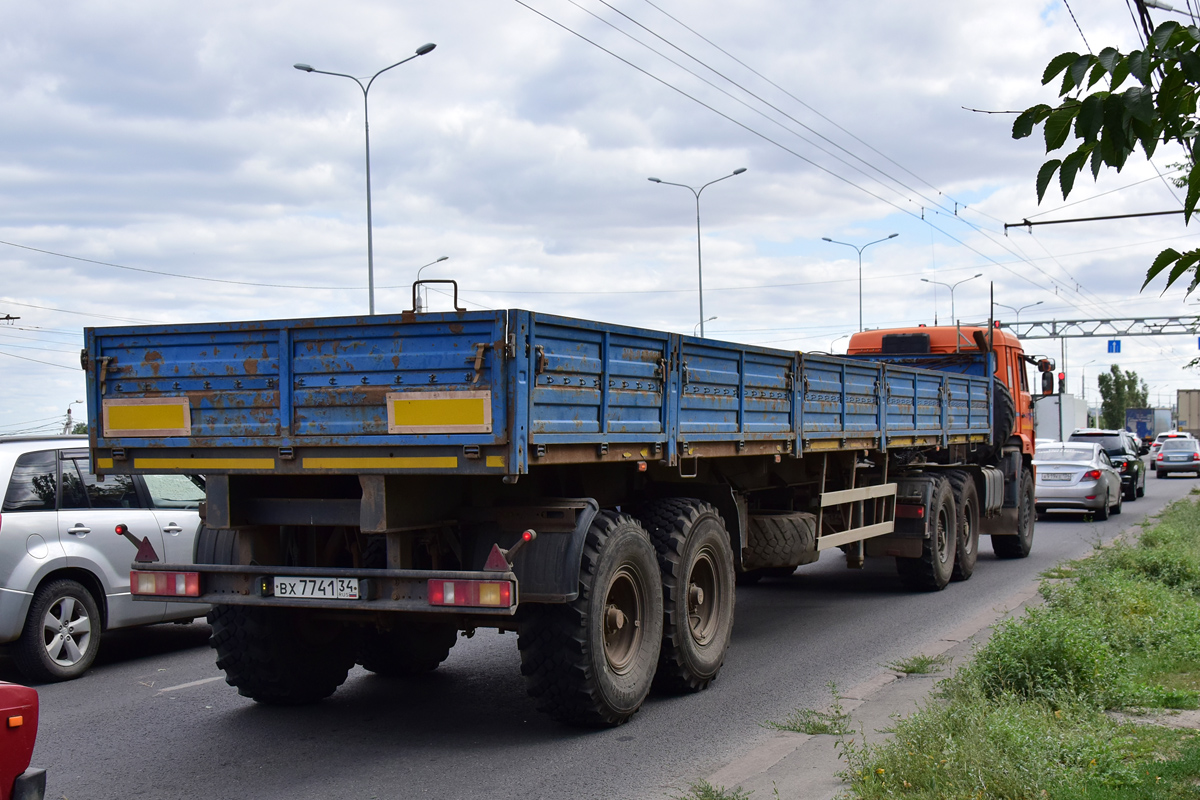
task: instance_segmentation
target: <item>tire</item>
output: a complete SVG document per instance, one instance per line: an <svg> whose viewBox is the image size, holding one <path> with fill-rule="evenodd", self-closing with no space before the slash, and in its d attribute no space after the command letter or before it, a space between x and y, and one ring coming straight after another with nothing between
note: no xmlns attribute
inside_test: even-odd
<svg viewBox="0 0 1200 800"><path fill-rule="evenodd" d="M13 654L19 669L26 678L33 682L58 682L77 678L89 669L98 653L102 625L97 603L90 592L75 580L59 579L44 585L36 591L21 634L15 645Z"/></svg>
<svg viewBox="0 0 1200 800"><path fill-rule="evenodd" d="M1118 515L1122 513L1124 499L1124 493L1118 490L1116 504L1111 509L1111 515Z"/></svg>
<svg viewBox="0 0 1200 800"><path fill-rule="evenodd" d="M216 666L225 672L226 683L237 688L239 694L266 705L300 705L316 702L332 694L345 680L355 660L354 630L342 624L314 620L310 614L281 608L215 605L206 617L212 629L209 644L217 653ZM196 563L237 564L237 532L229 529L216 529L203 526L199 532L196 547Z"/></svg>
<svg viewBox="0 0 1200 800"><path fill-rule="evenodd" d="M816 516L807 512L784 511L760 511L749 515L747 537L742 554L743 566L749 569L780 569L787 567L794 571L796 566L816 560Z"/></svg>
<svg viewBox="0 0 1200 800"><path fill-rule="evenodd" d="M1145 471L1144 468L1141 472L1141 479L1139 484L1136 490L1136 496L1139 498L1145 496L1145 482L1146 480Z"/></svg>
<svg viewBox="0 0 1200 800"><path fill-rule="evenodd" d="M1034 513L1035 493L1033 479L1029 470L1022 469L1017 512L1017 533L1013 535L991 535L993 553L999 558L1026 558L1031 551L1034 533Z"/></svg>
<svg viewBox="0 0 1200 800"><path fill-rule="evenodd" d="M579 596L568 604L529 604L519 625L518 646L528 693L535 699L538 709L565 723L588 726L614 726L624 723L638 711L651 687L661 648L663 620L662 588L656 553L644 528L631 516L603 510L597 514L587 534L580 567Z"/></svg>
<svg viewBox="0 0 1200 800"><path fill-rule="evenodd" d="M933 529L923 543L922 555L918 558L896 558L897 570L904 584L910 589L924 591L940 591L948 584L953 574L957 549L957 527L958 515L949 481L944 477L935 477L929 516Z"/></svg>
<svg viewBox="0 0 1200 800"><path fill-rule="evenodd" d="M383 677L393 677L417 675L434 671L446 659L457 640L458 629L451 624L431 622L406 622L387 630L367 630L362 635L358 662L367 670Z"/></svg>
<svg viewBox="0 0 1200 800"><path fill-rule="evenodd" d="M1093 512L1094 519L1097 521L1106 521L1110 515L1110 507L1107 502L1107 498L1105 498L1104 504Z"/></svg>
<svg viewBox="0 0 1200 800"><path fill-rule="evenodd" d="M654 685L659 690L680 693L702 691L715 679L721 668L730 642L735 608L735 575L729 535L717 510L709 504L689 499L664 499L649 504L635 512L649 533L657 554L662 577L664 618L662 643Z"/></svg>
<svg viewBox="0 0 1200 800"><path fill-rule="evenodd" d="M978 552L980 517L980 506L977 487L973 477L968 471L954 470L945 474L951 486L958 514L957 530L958 536L955 562L951 580L964 581L970 578L977 562Z"/></svg>
<svg viewBox="0 0 1200 800"><path fill-rule="evenodd" d="M217 605L208 613L208 621L212 627L210 644L217 652L217 666L226 673L226 683L237 688L240 695L268 705L299 705L313 703L331 695L345 680L355 660L351 629L339 623L314 620L310 613L297 613L291 609L226 605Z"/></svg>
<svg viewBox="0 0 1200 800"><path fill-rule="evenodd" d="M1012 395L1006 386L999 382L994 382L996 390L993 395L993 445L998 448L1005 444L1013 434L1017 418L1015 402Z"/></svg>
<svg viewBox="0 0 1200 800"><path fill-rule="evenodd" d="M1166 474L1165 471L1160 470L1156 470L1156 478L1161 479L1165 478Z"/></svg>
<svg viewBox="0 0 1200 800"><path fill-rule="evenodd" d="M1134 502L1138 497L1136 485L1136 477L1135 482L1129 486L1127 490L1123 489L1122 493L1125 501Z"/></svg>

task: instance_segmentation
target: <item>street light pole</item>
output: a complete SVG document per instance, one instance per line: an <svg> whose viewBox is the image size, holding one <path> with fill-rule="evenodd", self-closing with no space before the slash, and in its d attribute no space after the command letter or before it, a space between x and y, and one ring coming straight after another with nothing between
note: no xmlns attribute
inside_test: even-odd
<svg viewBox="0 0 1200 800"><path fill-rule="evenodd" d="M858 257L858 283L859 329L860 333L863 329L862 300L862 252L866 247L895 238L900 234L894 233L882 239L870 242L861 246L862 247L853 244L837 241L827 237L822 237L823 241L851 247L857 251Z"/></svg>
<svg viewBox="0 0 1200 800"><path fill-rule="evenodd" d="M696 204L697 238L698 282L699 296L699 317L700 321L698 324L700 337L704 337L704 325L705 321L703 304L702 268L701 245L700 207L700 193L709 186L726 179L746 172L747 168L738 168L731 173L702 185L698 189L688 185L664 181L656 177L649 177L649 181L659 184L685 188L694 193Z"/></svg>
<svg viewBox="0 0 1200 800"><path fill-rule="evenodd" d="M443 262L448 260L448 256L442 256L427 264L419 268L416 279L416 283L420 284L421 273L424 269L434 264ZM414 311L419 312L423 311L423 306L421 298L422 289L418 286L414 302L415 307ZM427 306L427 301L424 305Z"/></svg>
<svg viewBox="0 0 1200 800"><path fill-rule="evenodd" d="M1045 301L1037 301L1037 302L1016 308L1000 303L993 302L994 306L1002 307L1014 311L1015 319L1014 324L1019 324L1019 314L1025 309L1039 305L1040 305Z"/></svg>
<svg viewBox="0 0 1200 800"><path fill-rule="evenodd" d="M347 74L318 70L307 64L301 63L294 64L294 68L301 71L350 78L362 89L364 101L364 123L366 178L366 198L368 253L368 278L369 314L374 315L373 239L372 224L369 135L368 92L375 79L385 72L434 50L437 45L429 43L417 48L414 55L393 64L380 70L370 77L365 85L359 78Z"/></svg>
<svg viewBox="0 0 1200 800"><path fill-rule="evenodd" d="M694 331L693 336L697 335L697 331L701 324L704 322L716 320L719 317L715 316L712 316L705 319L700 323L694 326Z"/></svg>
<svg viewBox="0 0 1200 800"><path fill-rule="evenodd" d="M978 273L968 278L963 279L953 284L922 278L920 281L948 287L951 295L952 311L952 325L957 323L954 299L954 291L957 286L961 284L982 276L982 273Z"/></svg>

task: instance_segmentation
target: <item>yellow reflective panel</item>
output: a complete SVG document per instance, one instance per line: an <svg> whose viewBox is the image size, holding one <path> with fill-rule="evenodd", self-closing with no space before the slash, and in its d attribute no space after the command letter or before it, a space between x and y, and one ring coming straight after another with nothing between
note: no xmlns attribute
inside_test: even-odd
<svg viewBox="0 0 1200 800"><path fill-rule="evenodd" d="M481 605L487 605L498 606L501 604L500 597L500 588L499 584L493 583L484 583L479 585L479 601Z"/></svg>
<svg viewBox="0 0 1200 800"><path fill-rule="evenodd" d="M392 434L416 433L420 434L439 433L490 433L492 428L491 391L472 391L450 392L393 392L387 394L388 432Z"/></svg>

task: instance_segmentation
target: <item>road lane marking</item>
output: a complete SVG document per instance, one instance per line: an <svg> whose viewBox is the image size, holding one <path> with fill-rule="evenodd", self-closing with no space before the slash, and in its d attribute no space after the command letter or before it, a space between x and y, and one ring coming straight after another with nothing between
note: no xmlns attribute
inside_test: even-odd
<svg viewBox="0 0 1200 800"><path fill-rule="evenodd" d="M194 681L174 686L161 689L156 693L160 694L190 688L214 682L223 679L223 676L218 676Z"/></svg>

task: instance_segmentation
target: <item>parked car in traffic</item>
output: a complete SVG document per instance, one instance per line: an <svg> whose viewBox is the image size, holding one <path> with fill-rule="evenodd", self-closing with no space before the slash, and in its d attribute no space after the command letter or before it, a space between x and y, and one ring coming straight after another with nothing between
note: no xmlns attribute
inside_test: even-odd
<svg viewBox="0 0 1200 800"><path fill-rule="evenodd" d="M91 469L86 437L0 437L0 488L5 491L0 509L0 641L11 653L23 675L33 682L57 681L77 678L95 661L102 631L161 622L189 620L207 613L207 605L133 601L130 589L130 565L138 551L127 539L115 533L116 525L124 525L139 539L148 538L160 560L192 564L200 520L197 508L205 496L203 478L188 475L96 476Z"/></svg>
<svg viewBox="0 0 1200 800"><path fill-rule="evenodd" d="M1139 453L1139 446L1136 438L1132 433L1122 430L1092 429L1077 429L1069 437L1068 442L1093 442L1099 444L1120 476L1125 501L1133 501L1145 495L1146 466Z"/></svg>
<svg viewBox="0 0 1200 800"><path fill-rule="evenodd" d="M39 702L37 693L34 689L12 683L0 682L0 800L44 800L46 785L46 770L30 767L37 733L39 717Z"/></svg>
<svg viewBox="0 0 1200 800"><path fill-rule="evenodd" d="M1038 449L1033 462L1036 469L1035 508L1039 518L1053 512L1091 512L1100 520L1107 519L1110 513L1118 515L1122 511L1123 494L1120 475L1114 468L1103 448L1095 442L1069 442Z"/></svg>
<svg viewBox="0 0 1200 800"><path fill-rule="evenodd" d="M1189 437L1168 439L1162 442L1161 448L1155 457L1156 477L1162 478L1169 474L1177 472L1190 472L1200 478L1200 441Z"/></svg>

